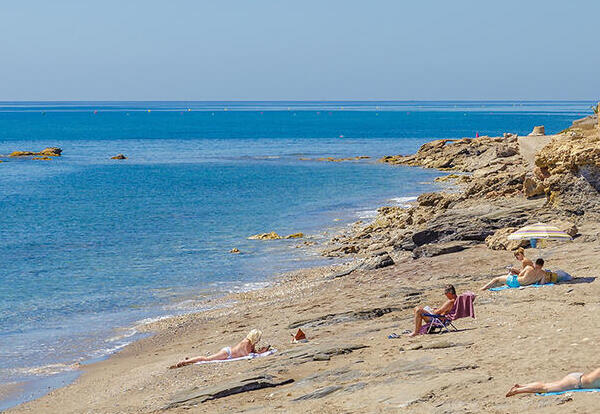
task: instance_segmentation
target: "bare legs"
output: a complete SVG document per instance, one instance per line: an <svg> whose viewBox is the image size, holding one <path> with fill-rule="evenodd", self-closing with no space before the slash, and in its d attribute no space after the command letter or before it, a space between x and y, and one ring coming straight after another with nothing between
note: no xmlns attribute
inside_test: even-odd
<svg viewBox="0 0 600 414"><path fill-rule="evenodd" d="M414 330L409 336L413 337L419 335L419 332L422 326L423 321L429 322L430 318L429 317L425 317L422 315L424 311L423 307L417 307L414 309L415 319L415 328Z"/></svg>
<svg viewBox="0 0 600 414"><path fill-rule="evenodd" d="M209 356L200 356L192 358L186 358L185 360L181 361L176 364L169 367L171 369L177 368L196 363L197 362L213 361L220 360L226 360L228 356L227 352L224 349L218 352Z"/></svg>
<svg viewBox="0 0 600 414"><path fill-rule="evenodd" d="M515 384L506 395L506 398L517 394L530 393L559 392L578 388L579 384L577 378L571 375L568 375L559 381L549 383L535 382L523 385ZM600 388L600 368L590 372L581 376L581 384L582 388Z"/></svg>
<svg viewBox="0 0 600 414"><path fill-rule="evenodd" d="M515 384L506 395L506 398L517 394L528 393L536 393L555 392L564 391L570 389L578 388L578 380L572 376L568 375L559 381L549 383L535 382L523 385Z"/></svg>
<svg viewBox="0 0 600 414"><path fill-rule="evenodd" d="M500 276L493 279L487 284L483 287L480 289L483 291L489 289L498 285L501 285L506 284L507 278L507 276Z"/></svg>

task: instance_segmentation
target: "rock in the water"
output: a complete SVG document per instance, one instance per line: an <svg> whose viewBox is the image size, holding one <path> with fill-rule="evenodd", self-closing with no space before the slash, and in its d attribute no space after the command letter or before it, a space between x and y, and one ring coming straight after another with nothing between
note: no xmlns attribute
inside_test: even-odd
<svg viewBox="0 0 600 414"><path fill-rule="evenodd" d="M317 161L337 162L350 161L355 161L364 159L368 159L371 157L369 156L356 156L354 157L337 158L331 157L322 157L317 159Z"/></svg>
<svg viewBox="0 0 600 414"><path fill-rule="evenodd" d="M9 157L15 157L30 156L34 156L39 154L34 152L28 151L15 151L10 154L9 153Z"/></svg>
<svg viewBox="0 0 600 414"><path fill-rule="evenodd" d="M51 160L51 158L47 156L42 156L44 157L33 157L32 160Z"/></svg>
<svg viewBox="0 0 600 414"><path fill-rule="evenodd" d="M234 248L230 250L229 253L235 254L239 254L240 252L241 251L237 248Z"/></svg>
<svg viewBox="0 0 600 414"><path fill-rule="evenodd" d="M303 238L304 236L305 235L301 232L297 232L299 233L294 233L286 236L286 237L284 238L289 239Z"/></svg>
<svg viewBox="0 0 600 414"><path fill-rule="evenodd" d="M541 136L545 135L545 129L543 125L541 126L535 126L529 136Z"/></svg>
<svg viewBox="0 0 600 414"><path fill-rule="evenodd" d="M123 160L128 158L123 154L118 154L110 158L112 159L119 160Z"/></svg>
<svg viewBox="0 0 600 414"><path fill-rule="evenodd" d="M273 240L279 239L283 238L276 233L274 232L270 232L268 233L264 233L258 234L248 237L249 240Z"/></svg>
<svg viewBox="0 0 600 414"><path fill-rule="evenodd" d="M52 157L56 157L61 156L62 149L55 147L48 147L39 152L23 151L15 151L10 154L9 153L9 157L17 157L29 156Z"/></svg>
<svg viewBox="0 0 600 414"><path fill-rule="evenodd" d="M55 147L48 147L39 152L37 155L44 156L54 157L61 156L62 150L61 148Z"/></svg>

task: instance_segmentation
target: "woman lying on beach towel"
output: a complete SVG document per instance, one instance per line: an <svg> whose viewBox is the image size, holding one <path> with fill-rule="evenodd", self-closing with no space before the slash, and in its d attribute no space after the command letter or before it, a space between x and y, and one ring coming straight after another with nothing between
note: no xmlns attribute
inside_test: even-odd
<svg viewBox="0 0 600 414"><path fill-rule="evenodd" d="M256 345L261 339L262 334L261 330L253 329L249 333L245 339L233 347L225 347L215 354L208 356L200 356L192 358L187 358L168 368L173 369L196 363L197 362L205 362L210 361L225 360L247 356L252 353L256 353L260 354L269 350L270 346L263 347L257 350Z"/></svg>
<svg viewBox="0 0 600 414"><path fill-rule="evenodd" d="M508 397L518 394L529 393L539 393L560 392L570 390L578 390L583 389L588 390L600 387L600 368L597 369L586 374L582 373L571 373L569 374L559 381L547 383L539 382L535 382L523 385L515 384L505 396Z"/></svg>

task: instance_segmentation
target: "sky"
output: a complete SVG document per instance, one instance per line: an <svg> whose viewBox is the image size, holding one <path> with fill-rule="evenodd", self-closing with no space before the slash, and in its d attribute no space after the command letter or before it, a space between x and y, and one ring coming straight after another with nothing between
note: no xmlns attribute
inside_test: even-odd
<svg viewBox="0 0 600 414"><path fill-rule="evenodd" d="M377 0L365 1L343 0L296 1L278 0L102 0L94 1L70 0L6 0L0 7L0 100L424 100L469 99L600 99L600 0L506 0L498 1L476 0Z"/></svg>

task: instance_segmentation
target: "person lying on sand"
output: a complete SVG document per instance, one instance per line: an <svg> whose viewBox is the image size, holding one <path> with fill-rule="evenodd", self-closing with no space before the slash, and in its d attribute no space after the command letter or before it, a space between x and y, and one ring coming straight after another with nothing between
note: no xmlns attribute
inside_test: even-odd
<svg viewBox="0 0 600 414"><path fill-rule="evenodd" d="M546 273L543 269L544 259L538 258L533 266L527 266L517 275L511 274L494 278L487 284L480 289L483 291L492 288L496 286L505 284L512 288L516 288L533 284L540 282L541 284L545 283Z"/></svg>
<svg viewBox="0 0 600 414"><path fill-rule="evenodd" d="M514 253L515 258L521 263L521 269L516 268L512 267L508 269L510 274L515 274L517 275L528 266L529 266L533 267L534 265L532 261L528 258L525 255L525 250L521 247L519 247Z"/></svg>
<svg viewBox="0 0 600 414"><path fill-rule="evenodd" d="M535 382L523 385L515 384L506 395L506 398L517 394L534 393L559 392L574 389L581 389L600 388L600 368L599 368L586 374L582 373L570 373L559 381L547 383L539 382Z"/></svg>
<svg viewBox="0 0 600 414"><path fill-rule="evenodd" d="M427 314L444 315L451 311L457 298L455 289L453 285L447 285L445 288L444 293L447 299L447 300L440 308L434 309L428 306L422 307L417 307L414 309L415 319L415 329L409 336L413 337L418 335L424 320L426 322L430 322L431 318L423 315L423 314Z"/></svg>
<svg viewBox="0 0 600 414"><path fill-rule="evenodd" d="M203 361L209 361L224 360L246 356L252 353L262 353L269 350L270 346L263 347L257 350L256 345L261 339L262 334L261 330L253 329L249 333L245 339L233 347L225 347L215 354L208 356L200 356L192 358L187 358L169 367L171 369L177 368Z"/></svg>

